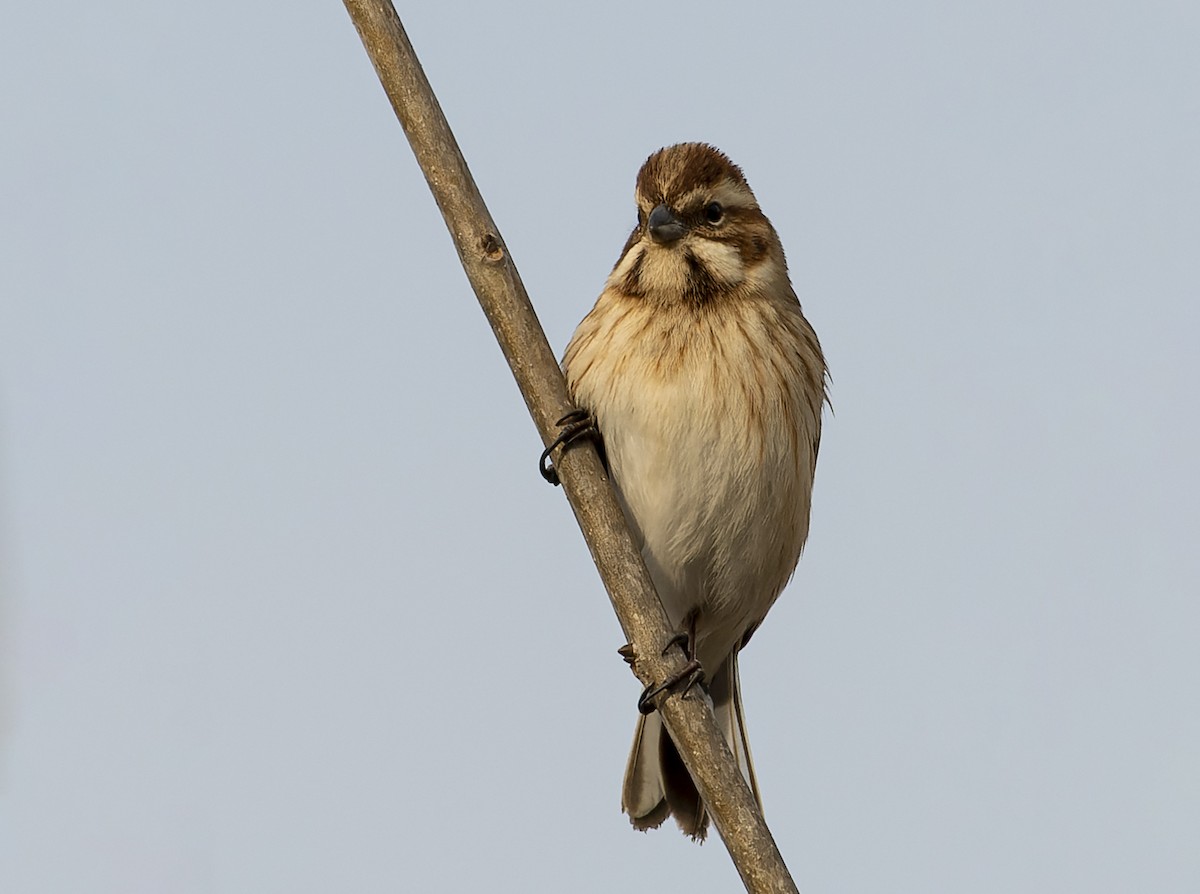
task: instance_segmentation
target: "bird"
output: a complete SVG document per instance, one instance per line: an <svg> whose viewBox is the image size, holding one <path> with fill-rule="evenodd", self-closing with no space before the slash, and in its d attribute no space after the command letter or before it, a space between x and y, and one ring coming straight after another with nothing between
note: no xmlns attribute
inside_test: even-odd
<svg viewBox="0 0 1200 894"><path fill-rule="evenodd" d="M729 746L761 809L761 796L746 735L737 658L793 574L806 541L824 405L828 402L828 370L816 333L806 319L790 281L781 241L739 167L709 143L689 142L662 148L647 158L635 179L636 223L592 310L582 320L566 348L562 364L571 400L593 430L627 521L670 621L686 637L686 650L703 672L702 684ZM636 830L657 828L671 815L685 834L702 841L708 831L708 813L657 712L640 715L622 789L622 807Z"/></svg>

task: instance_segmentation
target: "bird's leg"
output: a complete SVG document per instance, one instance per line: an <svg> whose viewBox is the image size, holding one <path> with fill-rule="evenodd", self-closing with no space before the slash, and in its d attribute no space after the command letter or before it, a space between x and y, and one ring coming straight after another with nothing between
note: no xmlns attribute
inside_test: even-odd
<svg viewBox="0 0 1200 894"><path fill-rule="evenodd" d="M669 638L661 651L661 655L665 657L673 646L677 645L681 647L684 653L689 659L693 658L692 643L692 629L687 629L678 631Z"/></svg>
<svg viewBox="0 0 1200 894"><path fill-rule="evenodd" d="M561 428L560 434L542 453L539 460L539 472L548 483L557 487L560 483L560 479L550 460L552 452L560 446L565 450L582 438L591 438L600 443L600 433L590 412L585 409L577 409L561 417L555 424Z"/></svg>

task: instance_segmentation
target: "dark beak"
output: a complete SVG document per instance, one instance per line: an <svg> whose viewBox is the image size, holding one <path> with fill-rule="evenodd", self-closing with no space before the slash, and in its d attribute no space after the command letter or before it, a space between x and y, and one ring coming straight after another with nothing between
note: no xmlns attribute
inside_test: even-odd
<svg viewBox="0 0 1200 894"><path fill-rule="evenodd" d="M650 236L658 244L668 244L678 241L686 232L686 227L666 204L660 204L653 209L649 216L647 226Z"/></svg>

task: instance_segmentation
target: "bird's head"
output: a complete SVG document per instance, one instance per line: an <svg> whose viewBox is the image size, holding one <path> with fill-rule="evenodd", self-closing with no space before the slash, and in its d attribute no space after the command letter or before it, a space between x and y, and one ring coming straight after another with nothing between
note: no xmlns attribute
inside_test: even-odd
<svg viewBox="0 0 1200 894"><path fill-rule="evenodd" d="M638 220L608 283L631 297L649 298L666 303L681 302L701 306L742 290L777 286L781 275L786 282L786 267L778 237L757 202L740 168L714 147L701 143L684 143L658 150L644 163L637 177L636 196Z"/></svg>

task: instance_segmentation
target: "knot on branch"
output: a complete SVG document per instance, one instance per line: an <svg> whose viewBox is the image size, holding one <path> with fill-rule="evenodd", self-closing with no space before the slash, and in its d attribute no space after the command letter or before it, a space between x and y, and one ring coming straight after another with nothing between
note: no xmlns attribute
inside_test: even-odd
<svg viewBox="0 0 1200 894"><path fill-rule="evenodd" d="M501 262L505 256L505 252L496 235L491 233L487 233L482 237L481 244L486 260L495 263Z"/></svg>

